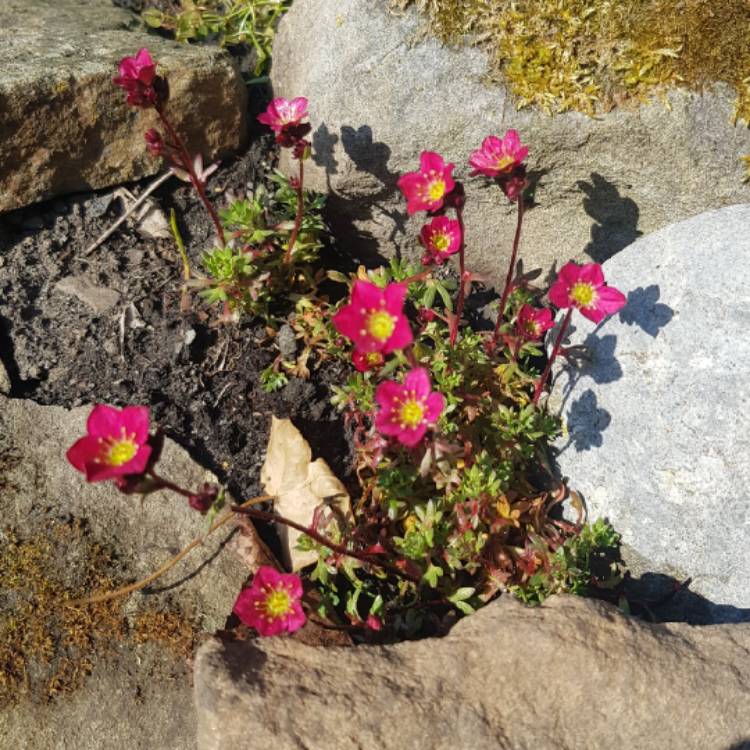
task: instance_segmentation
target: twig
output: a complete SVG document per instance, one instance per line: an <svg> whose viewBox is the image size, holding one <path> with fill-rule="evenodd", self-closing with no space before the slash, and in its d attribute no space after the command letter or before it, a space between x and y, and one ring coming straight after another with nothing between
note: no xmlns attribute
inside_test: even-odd
<svg viewBox="0 0 750 750"><path fill-rule="evenodd" d="M146 199L151 194L169 178L173 176L173 172L170 170L160 176L144 190L144 191L130 206L126 208L125 213L118 219L84 251L84 255L89 255L113 234L117 229Z"/></svg>
<svg viewBox="0 0 750 750"><path fill-rule="evenodd" d="M146 578L116 590L102 594L94 595L85 599L81 599L68 602L68 606L82 606L107 601L124 596L144 588L166 573L196 547L202 544L206 537L222 526L229 520L234 517L234 511L230 510L213 522L206 533L192 541L175 556ZM263 495L249 500L236 507L244 508L273 499L271 495Z"/></svg>

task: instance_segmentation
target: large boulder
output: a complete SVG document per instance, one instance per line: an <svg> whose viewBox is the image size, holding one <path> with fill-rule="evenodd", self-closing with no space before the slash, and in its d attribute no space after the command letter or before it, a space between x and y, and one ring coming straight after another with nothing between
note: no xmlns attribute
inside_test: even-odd
<svg viewBox="0 0 750 750"><path fill-rule="evenodd" d="M380 647L318 649L284 638L228 643L215 638L202 646L196 658L195 681L199 750L275 750L377 748L381 750L532 750L624 748L643 750L731 750L750 737L750 625L696 627L680 624L657 626L628 618L608 604L561 595L532 610L506 596L458 624L447 637Z"/></svg>
<svg viewBox="0 0 750 750"><path fill-rule="evenodd" d="M63 193L101 188L151 175L161 169L161 160L147 155L142 133L156 123L155 113L126 107L124 93L111 83L120 59L148 46L163 73L168 75L171 93L169 112L176 127L194 150L211 159L241 148L246 138L246 90L236 66L226 52L202 45L182 45L145 32L133 15L105 1L82 3L78 0L3 0L0 11L0 213Z"/></svg>
<svg viewBox="0 0 750 750"><path fill-rule="evenodd" d="M580 367L562 366L558 371L552 402L561 407L567 432L558 448L560 470L582 494L592 516L607 516L639 558L638 568L692 578L691 588L720 607L721 619L750 619L750 547L747 536L750 529L750 439L746 425L750 394L747 373L750 368L750 234L750 204L705 213L642 238L603 265L608 281L628 294L628 305L599 327L576 315L572 344L586 344L590 361Z"/></svg>
<svg viewBox="0 0 750 750"><path fill-rule="evenodd" d="M706 93L669 92L670 110L658 101L631 111L618 110L594 119L576 112L550 117L534 109L518 111L506 88L482 82L488 68L485 54L473 48L453 50L417 35L423 20L412 11L399 18L388 13L386 0L297 0L281 23L274 45L272 77L275 95L309 97L315 156L309 175L311 186L331 191L330 218L338 238L358 251L379 251L390 256L398 250L416 250L416 236L425 215L406 220L405 204L395 186L400 173L416 169L421 149L437 150L456 164L461 178L468 177L467 158L485 136L514 126L531 149L529 163L536 185L535 206L528 214L521 248L528 265L544 265L586 255L600 261L631 243L637 236L707 209L748 200L740 156L750 151L750 133L744 126L731 124L735 93L724 85ZM504 275L515 221L514 211L497 187L485 187L482 179L468 181L467 226L469 267L497 277Z"/></svg>

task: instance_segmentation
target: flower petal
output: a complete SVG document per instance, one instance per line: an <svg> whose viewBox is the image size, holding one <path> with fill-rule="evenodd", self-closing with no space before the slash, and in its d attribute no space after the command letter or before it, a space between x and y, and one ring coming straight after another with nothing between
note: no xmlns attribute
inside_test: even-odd
<svg viewBox="0 0 750 750"><path fill-rule="evenodd" d="M445 407L445 398L442 393L436 392L432 392L427 398L425 406L425 418L428 423L433 424L437 422Z"/></svg>
<svg viewBox="0 0 750 750"><path fill-rule="evenodd" d="M87 421L87 431L90 436L106 438L111 437L119 437L122 424L122 415L119 409L103 404L96 404L92 410Z"/></svg>
<svg viewBox="0 0 750 750"><path fill-rule="evenodd" d="M415 396L419 399L427 397L431 390L431 384L429 374L425 368L415 368L410 371L404 380L404 388L415 393Z"/></svg>
<svg viewBox="0 0 750 750"><path fill-rule="evenodd" d="M595 263L591 263L580 266L578 280L591 284L595 287L598 287L604 284L604 276L601 265Z"/></svg>

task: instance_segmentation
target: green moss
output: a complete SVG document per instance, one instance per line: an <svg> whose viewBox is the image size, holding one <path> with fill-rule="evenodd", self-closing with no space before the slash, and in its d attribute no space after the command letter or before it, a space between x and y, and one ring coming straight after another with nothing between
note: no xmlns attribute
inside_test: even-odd
<svg viewBox="0 0 750 750"><path fill-rule="evenodd" d="M429 17L433 32L449 44L469 43L482 45L490 53L492 78L505 80L518 98L518 107L535 104L550 113L577 110L591 115L663 94L670 85L698 91L716 82L729 83L737 92L735 119L750 123L750 4L745 0L391 0L391 5L400 8L414 4Z"/></svg>

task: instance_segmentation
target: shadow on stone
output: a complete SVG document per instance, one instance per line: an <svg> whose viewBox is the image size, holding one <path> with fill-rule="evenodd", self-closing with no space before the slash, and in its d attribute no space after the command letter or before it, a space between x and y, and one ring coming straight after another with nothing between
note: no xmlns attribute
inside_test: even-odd
<svg viewBox="0 0 750 750"><path fill-rule="evenodd" d="M660 286L655 284L647 287L639 287L629 292L626 306L620 311L619 316L621 322L627 325L636 325L655 339L660 330L670 322L674 316L674 311L667 305L659 302L660 296Z"/></svg>
<svg viewBox="0 0 750 750"><path fill-rule="evenodd" d="M599 407L596 395L593 390L589 389L571 403L567 415L568 441L558 450L558 455L572 445L577 452L584 451L599 447L603 444L603 434L611 422L611 415L607 410Z"/></svg>
<svg viewBox="0 0 750 750"><path fill-rule="evenodd" d="M602 263L632 243L642 234L637 228L640 213L637 205L632 199L621 196L616 186L597 173L591 173L589 181L579 180L577 185L586 196L583 201L584 210L595 222L591 229L591 240L584 251L595 262Z"/></svg>
<svg viewBox="0 0 750 750"><path fill-rule="evenodd" d="M323 122L313 134L314 162L325 170L327 186L329 193L325 214L334 235L343 239L362 262L368 265L379 265L387 261L380 252L382 242L394 242L398 236L405 233L404 211L391 209L383 203L396 191L399 174L390 170L388 166L391 156L391 149L387 144L375 140L370 125L355 127L343 124L339 134L333 133ZM338 173L339 165L334 154L334 147L339 141L348 157L355 166L355 174L348 181L349 187L346 194L333 188L331 177ZM390 235L384 238L377 238L361 227L373 222L376 211L392 224ZM396 258L400 251L396 246Z"/></svg>

